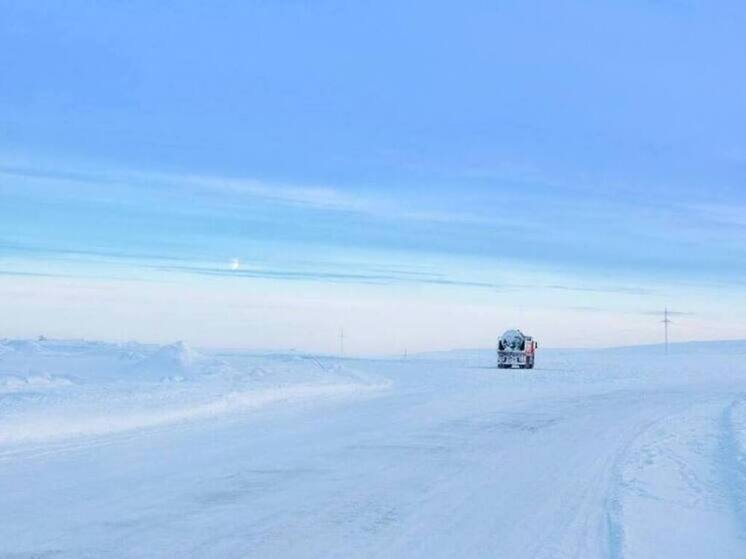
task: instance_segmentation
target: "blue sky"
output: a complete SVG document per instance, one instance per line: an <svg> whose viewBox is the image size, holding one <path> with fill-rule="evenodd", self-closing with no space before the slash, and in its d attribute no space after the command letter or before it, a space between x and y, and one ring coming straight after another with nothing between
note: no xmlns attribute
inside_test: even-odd
<svg viewBox="0 0 746 559"><path fill-rule="evenodd" d="M0 10L0 310L16 319L3 321L0 336L52 335L164 341L181 338L196 344L334 351L338 329L344 326L352 352L380 352L488 345L503 328L520 325L552 345L604 345L658 341L660 328L651 313L667 305L676 309L679 340L745 336L746 218L746 74L744 67L746 8L741 2L656 1L616 2L295 2L2 2Z"/></svg>

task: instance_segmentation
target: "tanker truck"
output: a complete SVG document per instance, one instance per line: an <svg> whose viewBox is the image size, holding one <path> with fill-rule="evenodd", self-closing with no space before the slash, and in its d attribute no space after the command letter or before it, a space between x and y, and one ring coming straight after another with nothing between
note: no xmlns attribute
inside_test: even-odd
<svg viewBox="0 0 746 559"><path fill-rule="evenodd" d="M525 336L520 330L507 330L498 340L497 357L497 368L513 368L514 365L524 369L533 369L535 360L535 351L538 345L531 336Z"/></svg>

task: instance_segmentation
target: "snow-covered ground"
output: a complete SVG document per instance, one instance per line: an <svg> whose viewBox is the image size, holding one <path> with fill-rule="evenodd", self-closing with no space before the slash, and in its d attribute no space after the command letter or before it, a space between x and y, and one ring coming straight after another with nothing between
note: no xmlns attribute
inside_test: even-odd
<svg viewBox="0 0 746 559"><path fill-rule="evenodd" d="M356 557L655 558L746 557L746 342L676 345L666 358L660 347L601 350L540 350L535 371L497 371L491 351L455 351L397 359L357 360L303 355L196 351L183 344L160 346L63 341L0 341L0 557Z"/></svg>

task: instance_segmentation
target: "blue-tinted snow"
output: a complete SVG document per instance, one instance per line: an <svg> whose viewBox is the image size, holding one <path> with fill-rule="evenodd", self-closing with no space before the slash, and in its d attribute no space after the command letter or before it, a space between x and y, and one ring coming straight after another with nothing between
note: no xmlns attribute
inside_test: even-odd
<svg viewBox="0 0 746 559"><path fill-rule="evenodd" d="M746 369L743 342L673 346L667 358L660 346L603 350L540 350L535 371L497 371L492 350L459 351L384 360L341 359L305 355L199 351L182 344L161 347L135 344L5 340L0 351L0 557L438 557L583 558L738 557L746 555L746 470Z"/></svg>

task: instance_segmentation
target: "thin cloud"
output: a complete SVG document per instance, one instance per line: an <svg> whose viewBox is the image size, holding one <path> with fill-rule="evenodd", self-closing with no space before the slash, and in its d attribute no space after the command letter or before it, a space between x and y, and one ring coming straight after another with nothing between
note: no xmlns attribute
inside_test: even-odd
<svg viewBox="0 0 746 559"><path fill-rule="evenodd" d="M162 176L174 183L200 187L211 190L220 190L240 194L317 209L351 211L366 211L371 205L371 201L360 196L351 196L331 187L306 186L291 186L279 184L273 184L251 179L238 179L189 175L175 176Z"/></svg>
<svg viewBox="0 0 746 559"><path fill-rule="evenodd" d="M695 316L695 313L691 312L683 311L668 310L669 317L682 317ZM639 314L649 316L663 316L664 312L664 308L660 310L653 310L645 311Z"/></svg>
<svg viewBox="0 0 746 559"><path fill-rule="evenodd" d="M112 194L101 187L105 185L141 191L160 187L164 191L187 188L195 191L209 193L219 192L240 198L255 199L313 210L353 213L394 220L520 227L526 227L526 219L496 218L463 211L443 211L424 206L416 209L402 206L401 200L383 196L373 196L359 192L351 193L337 187L301 184L290 184L243 177L227 177L190 174L172 174L141 171L53 168L43 165L32 167L0 162L0 176L31 181L42 181L39 186L46 185L54 187L54 183L65 184L65 196L75 195L71 186L77 183L81 188L80 197L89 200L94 196L98 199L122 203L124 197Z"/></svg>
<svg viewBox="0 0 746 559"><path fill-rule="evenodd" d="M495 283L444 278L436 274L425 276L414 277L394 271L374 273L350 273L321 270L309 271L282 269L249 269L227 270L213 267L191 266L174 266L150 265L146 267L160 271L184 273L220 277L285 280L292 281L311 281L341 283L351 283L380 285L403 284L424 284L497 289L514 287Z"/></svg>
<svg viewBox="0 0 746 559"><path fill-rule="evenodd" d="M543 286L548 289L555 290L594 293L612 293L636 295L648 295L653 292L649 289L638 287L613 286L607 287L598 287L578 286L558 284L552 284Z"/></svg>
<svg viewBox="0 0 746 559"><path fill-rule="evenodd" d="M148 267L161 271L185 273L221 277L287 280L292 281L312 281L387 285L396 284L414 284L465 287L503 291L536 290L546 289L579 292L626 294L642 295L650 292L641 288L628 288L612 286L592 288L583 286L565 285L544 285L528 283L506 283L452 278L436 273L423 273L413 274L392 269L380 269L376 272L349 273L326 270L298 270L274 268L227 270L223 268L202 266L149 265Z"/></svg>
<svg viewBox="0 0 746 559"><path fill-rule="evenodd" d="M34 244L16 243L4 241L0 241L0 250L22 256L27 254L44 255L58 260L69 259L92 259L101 262L120 262L150 260L182 262L194 261L192 258L159 252L128 251L97 249L85 249L43 246Z"/></svg>
<svg viewBox="0 0 746 559"><path fill-rule="evenodd" d="M381 218L412 221L498 225L525 226L525 220L507 219L498 219L462 211L446 211L423 208L415 210L403 209L400 201L394 201L386 197L375 197L358 193L349 194L337 188L320 186L288 185L243 178L243 179L189 175L162 175L161 178L173 183L217 191L228 192L311 209L365 214Z"/></svg>

